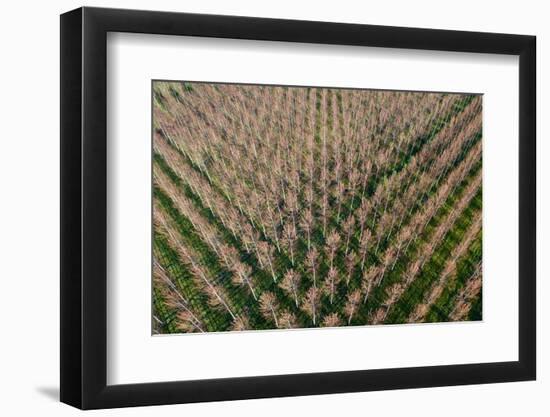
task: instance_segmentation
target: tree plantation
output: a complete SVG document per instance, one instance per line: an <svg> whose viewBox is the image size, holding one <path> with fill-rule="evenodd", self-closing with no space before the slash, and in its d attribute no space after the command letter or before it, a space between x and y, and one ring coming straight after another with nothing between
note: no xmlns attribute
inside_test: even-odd
<svg viewBox="0 0 550 417"><path fill-rule="evenodd" d="M153 333L208 332L481 320L482 274L482 97L477 95L175 82L154 81L153 86Z"/></svg>

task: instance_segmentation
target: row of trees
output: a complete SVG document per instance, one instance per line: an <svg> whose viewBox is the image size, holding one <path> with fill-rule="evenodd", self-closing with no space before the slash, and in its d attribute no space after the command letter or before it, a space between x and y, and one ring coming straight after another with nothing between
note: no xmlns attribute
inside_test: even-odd
<svg viewBox="0 0 550 417"><path fill-rule="evenodd" d="M481 172L479 172L465 190L459 201L450 208L449 212L430 235L427 239L422 241L416 252L416 257L408 265L400 281L388 288L387 293L387 297L383 304L374 315L373 322L376 324L385 320L389 311L411 285L418 276L435 251L453 226L461 214L465 211L481 188Z"/></svg>
<svg viewBox="0 0 550 417"><path fill-rule="evenodd" d="M155 286L160 291L166 306L177 312L177 329L184 332L205 332L207 328L200 316L188 298L183 295L174 281L169 275L163 266L155 258L153 261L153 278ZM162 321L159 318L155 316L155 320L162 325Z"/></svg>
<svg viewBox="0 0 550 417"><path fill-rule="evenodd" d="M438 280L434 282L425 296L423 302L417 305L416 309L409 315L408 322L412 323L416 323L424 321L430 309L441 296L449 281L457 278L457 264L463 257L467 255L471 244L480 235L482 224L482 215L479 211L475 216L474 220L459 244L452 250L450 255Z"/></svg>
<svg viewBox="0 0 550 417"><path fill-rule="evenodd" d="M422 206L396 234L392 242L383 253L378 263L373 263L363 278L363 286L365 293L365 303L374 285L379 286L388 272L393 271L397 263L408 251L410 246L415 244L422 235L426 227L443 206L449 197L454 194L457 188L471 173L481 153L481 147L479 143L470 152L467 157L448 175L443 183L427 200L423 200ZM481 172L478 172L472 186L477 189L481 181ZM390 297L398 295L396 286L390 296ZM380 318L386 318L385 314L380 313Z"/></svg>
<svg viewBox="0 0 550 417"><path fill-rule="evenodd" d="M458 295L456 304L450 315L450 320L455 321L463 320L467 317L471 310L474 302L479 296L482 286L482 265L480 261L474 272L467 281L465 286Z"/></svg>
<svg viewBox="0 0 550 417"><path fill-rule="evenodd" d="M356 194L365 194L371 172L375 175L398 156L405 140L399 142L384 140L384 133L367 140L361 140L377 131L401 132L404 127L386 122L384 129L376 125L378 118L368 118L372 125L366 124L347 129L349 137L329 136L328 124L335 126L340 117L334 117L328 122L328 96L332 97L331 106L337 111L336 94L330 94L324 89L319 92L313 89L309 91L310 100L306 102L302 94L294 94L295 101L285 100L286 108L277 100L283 98L284 89L274 89L269 98L275 103L266 112L265 124L271 127L266 133L261 129L252 129L257 123L257 117L247 120L254 111L250 110L239 113L239 117L219 117L210 126L195 116L195 108L207 107L201 97L191 97L189 103L180 103L180 111L171 123L163 121L162 112L157 121L165 135L202 170L208 178L213 179L226 194L252 220L252 224L277 242L286 220L295 224L296 212L304 212L303 204L307 204L312 218L321 217L323 235L326 236L331 204L338 207L336 218L339 222L344 197L356 198ZM402 94L393 102L391 93L377 93L364 99L354 91L351 98L343 94L341 106L348 100L354 99L350 114L358 113L357 119L375 111L373 102L385 109L386 103L378 103L379 99L389 101L388 107L404 108L409 111L408 119L413 123L416 114L424 114L425 124L434 118L433 112L425 112L434 107L434 97L426 94L425 107L419 106L417 99L408 107L400 106ZM316 117L309 112L298 118L288 108L289 103L304 101L314 110L311 99L316 97L321 117ZM212 101L224 101L236 87L222 86L229 91L219 97L206 97ZM408 139L410 149L414 142L414 134L400 136ZM303 147L303 136L291 136L294 132L303 133L309 146ZM219 88L202 86L201 90L218 92ZM300 129L294 127L297 120L305 121ZM191 140L198 133L206 140ZM446 96L443 101L450 107L451 99ZM334 152L328 152L331 141L334 145ZM390 120L397 122L406 117L395 117ZM226 152L228 141L232 142L230 151ZM304 105L293 105L291 109L302 108ZM329 178L328 172L333 172L334 176ZM207 167L205 160L212 161ZM207 120L215 118L213 113ZM420 123L414 123L416 130ZM209 112L205 108L201 114ZM258 113L260 121L263 113Z"/></svg>

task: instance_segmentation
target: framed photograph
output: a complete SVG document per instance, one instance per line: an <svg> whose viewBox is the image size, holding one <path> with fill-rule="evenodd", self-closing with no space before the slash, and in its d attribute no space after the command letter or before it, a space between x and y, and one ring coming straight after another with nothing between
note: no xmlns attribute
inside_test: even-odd
<svg viewBox="0 0 550 417"><path fill-rule="evenodd" d="M81 8L61 15L61 401L85 409L534 380L536 375L535 258L536 237L535 154L535 37L530 36L241 17L93 8Z"/></svg>

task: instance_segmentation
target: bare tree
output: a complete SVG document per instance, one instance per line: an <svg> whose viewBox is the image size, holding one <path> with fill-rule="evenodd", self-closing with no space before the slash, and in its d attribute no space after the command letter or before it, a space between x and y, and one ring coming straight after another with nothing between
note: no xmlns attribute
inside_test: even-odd
<svg viewBox="0 0 550 417"><path fill-rule="evenodd" d="M279 319L279 327L282 328L290 329L298 327L298 323L295 314L285 310L281 314L280 318Z"/></svg>
<svg viewBox="0 0 550 417"><path fill-rule="evenodd" d="M335 231L334 231L327 237L326 242L326 253L328 254L330 266L332 269L335 255L340 243L340 235Z"/></svg>
<svg viewBox="0 0 550 417"><path fill-rule="evenodd" d="M273 280L273 282L277 283L277 277L273 266L274 248L268 243L264 241L259 241L257 247L258 247L259 255L269 267Z"/></svg>
<svg viewBox="0 0 550 417"><path fill-rule="evenodd" d="M306 233L307 239L307 246L308 250L310 250L311 244L311 234L313 222L313 217L311 209L306 209L303 214L301 218L300 225L301 229Z"/></svg>
<svg viewBox="0 0 550 417"><path fill-rule="evenodd" d="M247 285L256 301L258 298L254 286L252 275L252 268L248 265L238 261L233 268L234 274L232 278L233 282L238 285Z"/></svg>
<svg viewBox="0 0 550 417"><path fill-rule="evenodd" d="M348 252L350 239L355 229L355 217L351 213L349 216L344 222L342 226L344 232L346 237L345 252L346 256Z"/></svg>
<svg viewBox="0 0 550 417"><path fill-rule="evenodd" d="M364 270L366 258L368 253L369 247L370 249L371 234L370 230L367 229L362 235L359 244L359 255L361 259L360 263L361 265L361 270Z"/></svg>
<svg viewBox="0 0 550 417"><path fill-rule="evenodd" d="M385 312L383 319L385 320L389 311L397 299L399 298L403 291L403 287L401 284L397 283L389 287L386 292L387 298L385 302L382 304L386 307Z"/></svg>
<svg viewBox="0 0 550 417"><path fill-rule="evenodd" d="M346 279L345 280L346 286L349 286L357 261L357 254L352 250L353 251L349 252L345 258L346 275Z"/></svg>
<svg viewBox="0 0 550 417"><path fill-rule="evenodd" d="M288 193L285 201L286 211L291 218L292 222L292 227L294 231L295 234L296 232L296 222L295 215L298 209L298 200L295 192L293 191L289 191Z"/></svg>
<svg viewBox="0 0 550 417"><path fill-rule="evenodd" d="M311 272L313 280L313 286L316 287L316 274L318 267L317 263L318 261L319 253L315 247L312 247L308 252L306 256L307 267L310 272Z"/></svg>
<svg viewBox="0 0 550 417"><path fill-rule="evenodd" d="M371 291L377 280L377 278L380 273L379 267L375 266L371 266L368 270L364 271L362 278L362 288L364 295L364 299L363 301L365 304L371 292Z"/></svg>
<svg viewBox="0 0 550 417"><path fill-rule="evenodd" d="M296 230L292 223L286 223L283 229L283 241L287 250L290 255L292 265L294 266L295 262L294 256L296 240Z"/></svg>
<svg viewBox="0 0 550 417"><path fill-rule="evenodd" d="M300 278L300 274L296 273L293 269L289 269L285 274L283 279L279 285L282 289L288 293L293 299L294 297L296 307L299 307L299 302L298 295L301 277Z"/></svg>
<svg viewBox="0 0 550 417"><path fill-rule="evenodd" d="M337 286L340 280L340 276L336 268L332 267L329 270L324 283L324 289L325 293L329 296L330 304L333 304L334 296L337 290Z"/></svg>
<svg viewBox="0 0 550 417"><path fill-rule="evenodd" d="M302 305L302 309L312 318L313 325L316 325L320 300L320 294L316 287L313 286L309 288L304 297Z"/></svg>
<svg viewBox="0 0 550 417"><path fill-rule="evenodd" d="M276 327L278 327L277 313L278 309L278 304L277 299L274 293L270 292L264 292L260 297L260 310L265 319L271 320L272 319Z"/></svg>
<svg viewBox="0 0 550 417"><path fill-rule="evenodd" d="M356 313L361 301L361 291L358 289L348 294L347 302L344 308L344 311L348 317L348 325L351 324L351 320L352 320L355 313Z"/></svg>
<svg viewBox="0 0 550 417"><path fill-rule="evenodd" d="M322 327L337 327L341 326L342 323L340 318L338 314L336 313L331 313L329 314L323 318Z"/></svg>
<svg viewBox="0 0 550 417"><path fill-rule="evenodd" d="M248 317L244 315L240 315L234 319L231 326L231 330L236 331L241 331L248 330L251 328L250 326Z"/></svg>
<svg viewBox="0 0 550 417"><path fill-rule="evenodd" d="M358 225L360 230L359 241L362 241L365 228L366 221L371 209L369 201L366 199L362 199L361 203L358 209L354 213L356 217Z"/></svg>

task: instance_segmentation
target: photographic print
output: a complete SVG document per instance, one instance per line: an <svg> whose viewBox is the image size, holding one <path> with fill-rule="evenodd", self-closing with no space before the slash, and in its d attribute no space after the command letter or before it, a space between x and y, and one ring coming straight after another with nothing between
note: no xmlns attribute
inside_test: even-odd
<svg viewBox="0 0 550 417"><path fill-rule="evenodd" d="M482 320L482 95L472 94L236 84L156 80L152 82L153 206L152 330L154 334L189 333L467 321Z"/></svg>

